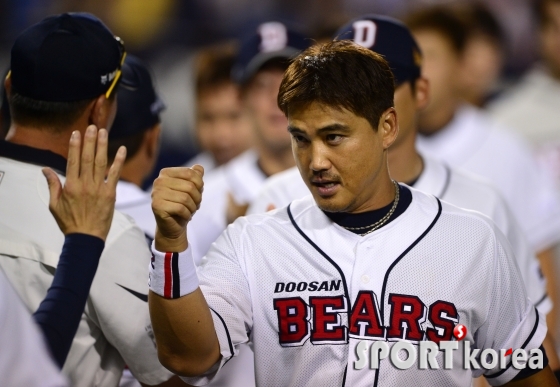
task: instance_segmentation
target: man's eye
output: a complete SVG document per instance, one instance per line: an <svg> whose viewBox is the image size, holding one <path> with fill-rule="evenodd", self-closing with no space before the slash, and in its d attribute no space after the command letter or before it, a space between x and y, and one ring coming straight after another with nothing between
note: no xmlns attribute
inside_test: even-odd
<svg viewBox="0 0 560 387"><path fill-rule="evenodd" d="M306 141L305 137L298 135L293 135L293 137L296 142L296 143L301 144L305 142Z"/></svg>
<svg viewBox="0 0 560 387"><path fill-rule="evenodd" d="M338 142L343 139L341 135L334 134L330 134L326 136L327 141L330 142Z"/></svg>

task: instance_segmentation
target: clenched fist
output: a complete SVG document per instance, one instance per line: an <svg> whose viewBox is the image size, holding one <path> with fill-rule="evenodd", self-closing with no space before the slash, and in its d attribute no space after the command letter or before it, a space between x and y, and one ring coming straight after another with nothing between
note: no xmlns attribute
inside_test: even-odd
<svg viewBox="0 0 560 387"><path fill-rule="evenodd" d="M154 182L152 193L152 209L154 213L157 226L155 236L155 247L158 251L167 252L181 252L187 249L186 225L200 205L202 196L204 168L199 165L195 165L191 168L182 167L166 168L161 170L159 176Z"/></svg>

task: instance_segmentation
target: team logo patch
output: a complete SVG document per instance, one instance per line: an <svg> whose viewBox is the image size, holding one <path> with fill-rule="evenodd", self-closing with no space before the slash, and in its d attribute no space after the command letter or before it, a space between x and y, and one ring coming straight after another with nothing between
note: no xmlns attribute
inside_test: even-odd
<svg viewBox="0 0 560 387"><path fill-rule="evenodd" d="M378 299L374 292L362 290L358 293L352 305L348 305L346 297L341 295L303 297L296 295L290 297L273 299L273 307L277 314L278 324L279 342L281 346L302 346L309 338L310 344L343 344L348 342L349 337L368 340L405 341L417 343L427 340L437 343L452 340L455 328L459 321L459 314L454 304L442 300L438 300L429 305L424 304L417 296L392 293L388 296L389 312L389 326L383 326ZM298 284L292 283L276 283L275 293L304 289L303 282ZM326 280L324 290L328 290ZM334 286L337 281L331 281Z"/></svg>

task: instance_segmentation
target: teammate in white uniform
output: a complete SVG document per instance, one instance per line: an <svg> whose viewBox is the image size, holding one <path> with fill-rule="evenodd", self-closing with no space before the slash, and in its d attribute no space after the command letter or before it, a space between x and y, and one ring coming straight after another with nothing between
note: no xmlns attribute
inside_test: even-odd
<svg viewBox="0 0 560 387"><path fill-rule="evenodd" d="M352 42L345 40L310 47L294 60L286 72L278 96L279 105L287 115L296 163L314 198L306 197L272 213L239 218L223 233L210 250L197 275L185 232L186 225L200 202L203 188L201 167L164 169L154 183L153 207L158 227L150 272L150 311L161 362L192 382L210 380L235 353L237 344L253 340L257 384L264 386L405 386L470 386L472 372L460 367L462 352L456 353L452 370L399 370L383 359L378 370L353 368L358 340L384 340L391 346L397 341L450 340L456 323L464 324L469 331L465 340L477 348L539 348L546 333L545 320L529 301L507 240L487 217L451 206L431 196L390 181L386 153L398 134L397 116L393 107L394 84L390 68L381 56ZM521 377L525 386L558 385L549 367L532 373L508 366L505 370L474 370L475 375L483 374L495 385L504 385Z"/></svg>
<svg viewBox="0 0 560 387"><path fill-rule="evenodd" d="M291 152L289 135L286 131L287 120L276 105L276 99L283 72L287 66L289 59L308 46L309 42L302 36L287 29L282 23L271 22L260 25L256 34L249 37L242 42L232 73L234 80L241 85L243 107L250 120L254 137L254 147L221 167L206 174L205 183L205 198L190 227L195 259L199 262L215 240L232 220L244 214L247 206L257 195L266 177L293 166L294 160Z"/></svg>
<svg viewBox="0 0 560 387"><path fill-rule="evenodd" d="M456 72L460 65L461 54L466 38L461 22L448 10L437 8L422 10L410 16L408 23L424 55L423 74L429 81L433 98L420 115L419 130L421 134L417 140L417 145L422 154L442 160L452 167L460 168L490 180L502 194L525 232L531 244L537 252L542 252L550 248L560 241L560 206L553 188L553 183L538 167L528 147L519 139L496 124L482 111L469 105L462 104L458 98Z"/></svg>
<svg viewBox="0 0 560 387"><path fill-rule="evenodd" d="M114 118L116 103L114 95L125 53L122 47L110 32L98 19L86 14L65 14L48 18L24 31L16 40L12 49L10 74L5 83L12 113L12 125L6 141L0 143L0 219L26 240L0 240L0 266L29 310L36 310L53 279L65 237L48 210L49 192L41 167L50 165L63 181L69 137L74 130L84 133L89 123L109 128ZM173 375L159 364L151 333L146 297L146 285L142 277L148 273L145 267L150 258L142 232L124 215L115 212L86 307L63 370L74 386L117 386L125 361L139 380L148 385L157 385L169 380ZM31 251L28 246L31 241L37 248ZM86 141L92 134L89 130Z"/></svg>
<svg viewBox="0 0 560 387"><path fill-rule="evenodd" d="M442 160L452 167L462 169L490 180L502 195L538 256L542 270L547 280L547 291L554 303L558 299L556 282L557 274L555 267L556 255L554 250L560 241L560 205L553 179L537 163L528 146L508 129L503 129L481 110L461 102L460 98L457 72L461 70L466 33L460 20L444 8L425 8L410 16L407 22L424 54L423 74L430 82L432 100L420 115L417 145L422 154ZM547 321L553 336L558 336L557 312L547 314Z"/></svg>
<svg viewBox="0 0 560 387"><path fill-rule="evenodd" d="M395 106L399 119L399 135L389 151L389 169L393 178L439 198L459 207L478 211L491 218L510 241L523 277L529 297L538 309L546 316L552 309L552 302L546 293L545 282L540 273L540 265L516 221L501 196L492 185L476 176L455 170L436 160L420 156L415 147L418 113L429 101L429 87L427 81L420 76L420 52L408 29L401 23L393 19L375 15L368 15L350 22L339 30L335 35L341 39L350 39L361 45L368 44L367 37L374 30L376 39L370 39L371 45L366 47L382 55L389 63L396 77ZM292 168L269 178L258 196L248 209L248 214L259 213L289 205L292 201L311 195L297 168ZM545 345L550 352L551 365L555 370L559 365L553 351L554 343L549 337Z"/></svg>

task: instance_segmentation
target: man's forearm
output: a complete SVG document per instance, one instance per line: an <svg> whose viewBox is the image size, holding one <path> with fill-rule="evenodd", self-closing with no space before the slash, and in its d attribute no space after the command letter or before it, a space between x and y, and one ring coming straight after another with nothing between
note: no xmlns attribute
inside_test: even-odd
<svg viewBox="0 0 560 387"><path fill-rule="evenodd" d="M159 361L168 369L181 376L197 376L204 373L220 360L220 349L210 310L200 289L177 299L165 299L150 290L149 297L150 314L158 350Z"/></svg>

